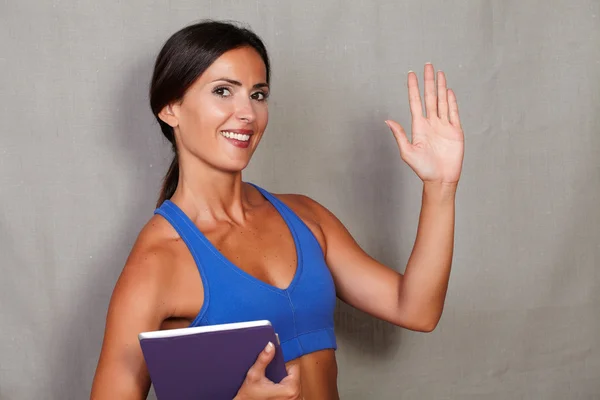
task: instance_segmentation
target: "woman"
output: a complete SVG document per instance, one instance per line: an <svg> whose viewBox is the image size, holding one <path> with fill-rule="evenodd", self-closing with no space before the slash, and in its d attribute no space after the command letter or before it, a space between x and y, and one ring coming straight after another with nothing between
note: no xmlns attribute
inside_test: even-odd
<svg viewBox="0 0 600 400"><path fill-rule="evenodd" d="M92 390L92 399L144 399L151 385L137 338L138 332L268 318L279 334L289 374L279 385L266 380L263 371L273 356L273 346L268 345L248 373L237 399L338 399L333 316L336 296L353 306L383 320L411 330L428 332L434 329L441 317L450 271L453 247L455 195L463 159L463 138L455 95L447 88L443 72L437 73L437 89L433 66L425 64L425 116L422 109L416 74L409 72L408 83L413 132L411 143L399 123L386 121L397 141L401 156L423 181L422 207L416 240L404 276L366 255L335 216L312 199L299 195L275 195L242 180L242 170L247 166L267 126L270 69L266 48L253 32L222 22L202 22L175 33L165 44L157 58L150 91L150 104L164 135L172 144L175 156L166 176L156 213L142 230L115 288L109 307L104 341Z"/></svg>

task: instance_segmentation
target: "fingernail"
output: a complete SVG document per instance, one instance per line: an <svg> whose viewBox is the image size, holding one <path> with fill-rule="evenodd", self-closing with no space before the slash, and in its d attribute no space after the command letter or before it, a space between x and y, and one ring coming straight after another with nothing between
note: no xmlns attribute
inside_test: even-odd
<svg viewBox="0 0 600 400"><path fill-rule="evenodd" d="M385 123L388 127L389 128L391 129L391 127L388 121L388 120L383 121L385 122Z"/></svg>
<svg viewBox="0 0 600 400"><path fill-rule="evenodd" d="M413 70L409 70L408 73L415 72Z"/></svg>
<svg viewBox="0 0 600 400"><path fill-rule="evenodd" d="M269 342L266 347L265 350L268 354L269 353L273 350L274 346L272 342Z"/></svg>
<svg viewBox="0 0 600 400"><path fill-rule="evenodd" d="M429 65L427 64L432 65L432 63L431 62L427 62L424 64Z"/></svg>

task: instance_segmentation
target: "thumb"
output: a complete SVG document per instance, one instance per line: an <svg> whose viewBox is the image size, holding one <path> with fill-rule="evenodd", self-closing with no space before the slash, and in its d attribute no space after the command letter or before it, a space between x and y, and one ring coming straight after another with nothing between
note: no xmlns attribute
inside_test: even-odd
<svg viewBox="0 0 600 400"><path fill-rule="evenodd" d="M248 372L247 376L253 380L257 381L264 377L266 368L273 359L274 358L275 348L273 344L270 341L262 352L258 355L256 362L253 365Z"/></svg>
<svg viewBox="0 0 600 400"><path fill-rule="evenodd" d="M386 120L385 122L388 126L392 132L395 138L397 143L400 150L401 155L408 153L411 145L410 141L409 141L406 133L402 126L398 123L392 120Z"/></svg>

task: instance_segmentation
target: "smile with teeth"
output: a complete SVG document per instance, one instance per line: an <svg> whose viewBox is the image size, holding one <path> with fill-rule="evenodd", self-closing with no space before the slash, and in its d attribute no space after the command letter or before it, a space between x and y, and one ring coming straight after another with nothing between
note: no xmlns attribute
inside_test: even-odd
<svg viewBox="0 0 600 400"><path fill-rule="evenodd" d="M226 131L221 131L220 134L225 137L227 138L245 142L249 140L250 136L251 135L246 134L242 134Z"/></svg>

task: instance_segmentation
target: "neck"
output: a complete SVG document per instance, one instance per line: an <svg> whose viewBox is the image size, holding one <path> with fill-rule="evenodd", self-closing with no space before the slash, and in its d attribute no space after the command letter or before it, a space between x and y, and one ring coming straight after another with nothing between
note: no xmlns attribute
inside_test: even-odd
<svg viewBox="0 0 600 400"><path fill-rule="evenodd" d="M207 165L196 158L193 162L180 163L180 168L178 186L172 198L193 220L202 220L206 222L215 221L229 221L233 223L240 224L244 222L248 201L242 178L242 172L226 172Z"/></svg>

